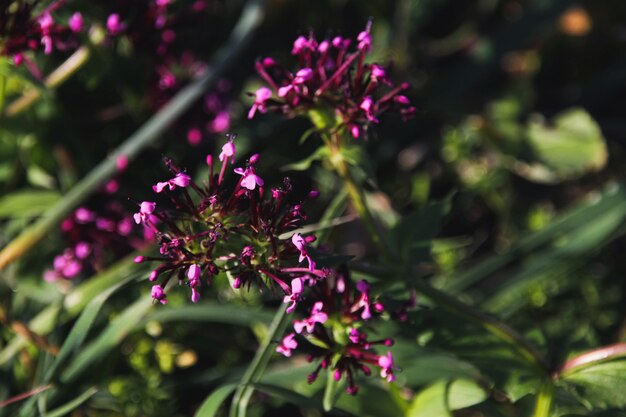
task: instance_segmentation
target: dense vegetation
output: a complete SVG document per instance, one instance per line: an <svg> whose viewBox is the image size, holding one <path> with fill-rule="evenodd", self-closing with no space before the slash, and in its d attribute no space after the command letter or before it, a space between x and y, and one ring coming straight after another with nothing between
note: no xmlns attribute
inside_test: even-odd
<svg viewBox="0 0 626 417"><path fill-rule="evenodd" d="M266 1L166 0L124 1L2 0L0 14L0 416L306 416L507 417L626 416L626 349L624 235L626 228L626 190L623 167L626 126L619 101L626 87L626 4L617 0L373 0Z"/></svg>

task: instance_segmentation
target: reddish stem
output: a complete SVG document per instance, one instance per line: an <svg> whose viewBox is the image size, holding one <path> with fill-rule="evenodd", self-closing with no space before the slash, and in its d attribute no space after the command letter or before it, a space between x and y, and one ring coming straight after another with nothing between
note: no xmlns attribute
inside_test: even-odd
<svg viewBox="0 0 626 417"><path fill-rule="evenodd" d="M618 343L596 349L595 349L579 355L567 360L555 374L554 376L557 377L566 372L598 362L600 362L611 359L615 357L626 355L626 343Z"/></svg>

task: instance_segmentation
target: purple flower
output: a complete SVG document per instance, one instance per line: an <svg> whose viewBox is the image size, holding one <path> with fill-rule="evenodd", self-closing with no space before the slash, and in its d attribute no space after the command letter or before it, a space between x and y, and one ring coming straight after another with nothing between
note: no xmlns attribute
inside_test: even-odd
<svg viewBox="0 0 626 417"><path fill-rule="evenodd" d="M156 203L152 202L144 201L140 204L140 211L132 216L134 217L135 223L139 224L148 220L150 215L153 213L156 207Z"/></svg>
<svg viewBox="0 0 626 417"><path fill-rule="evenodd" d="M183 188L188 186L192 179L186 174L182 172L178 172L175 177L165 182L159 182L155 185L152 186L154 192L159 193L163 191L167 186L170 191L175 189L177 186Z"/></svg>
<svg viewBox="0 0 626 417"><path fill-rule="evenodd" d="M364 52L369 52L371 49L371 36L370 32L371 28L371 20L366 27L366 29L358 34L357 38L358 44L357 49Z"/></svg>
<svg viewBox="0 0 626 417"><path fill-rule="evenodd" d="M77 12L76 12L69 18L68 23L69 28L75 33L78 33L82 31L83 23L83 19L81 13Z"/></svg>
<svg viewBox="0 0 626 417"><path fill-rule="evenodd" d="M245 169L239 168L235 168L234 172L244 177L241 180L241 186L251 191L255 189L257 185L260 187L264 185L264 181L259 176L255 174L255 171L253 167L249 167Z"/></svg>
<svg viewBox="0 0 626 417"><path fill-rule="evenodd" d="M106 26L110 34L114 36L119 34L126 29L126 25L120 21L120 16L116 13L109 15L107 19Z"/></svg>
<svg viewBox="0 0 626 417"><path fill-rule="evenodd" d="M152 287L151 294L153 299L160 302L162 304L167 304L167 297L163 290L163 288L159 285L155 285Z"/></svg>
<svg viewBox="0 0 626 417"><path fill-rule="evenodd" d="M248 119L252 119L257 110L258 111L264 114L267 110L265 102L272 96L272 92L269 88L265 87L261 87L256 91L255 95L255 99L254 103L250 109L248 115Z"/></svg>
<svg viewBox="0 0 626 417"><path fill-rule="evenodd" d="M370 287L366 280L362 280L358 282L356 286L361 295L359 299L353 306L351 310L353 312L355 312L362 308L361 317L364 320L369 320L372 316L370 308L369 293Z"/></svg>
<svg viewBox="0 0 626 417"><path fill-rule="evenodd" d="M219 160L223 162L229 159L230 157L230 164L234 163L234 156L236 152L234 141L230 140L225 144L223 145L222 150L219 156Z"/></svg>
<svg viewBox="0 0 626 417"><path fill-rule="evenodd" d="M377 123L380 121L378 119L374 117L375 109L375 105L373 100L371 96L368 96L364 98L359 107L364 111L368 120L375 123Z"/></svg>
<svg viewBox="0 0 626 417"><path fill-rule="evenodd" d="M297 348L298 344L295 338L295 334L291 333L283 338L281 344L276 348L276 352L280 353L289 358L292 354L292 350Z"/></svg>
<svg viewBox="0 0 626 417"><path fill-rule="evenodd" d="M309 267L309 270L313 271L316 265L315 263L308 253L307 248L307 244L306 239L302 237L299 233L295 233L292 237L292 242L295 247L300 251L299 262L301 262L305 259L307 259Z"/></svg>
<svg viewBox="0 0 626 417"><path fill-rule="evenodd" d="M286 311L289 313L293 312L295 308L298 301L300 300L303 289L303 284L302 279L296 278L291 281L291 289L290 294L285 296L283 303L287 303L291 302L291 305L287 307Z"/></svg>
<svg viewBox="0 0 626 417"><path fill-rule="evenodd" d="M319 301L314 304L314 305L311 311L311 316L308 318L300 321L296 320L294 323L294 329L299 335L302 331L305 327L308 333L312 333L316 323L324 324L328 319L328 315L322 311L323 307L323 302Z"/></svg>
<svg viewBox="0 0 626 417"><path fill-rule="evenodd" d="M393 358L391 352L387 352L387 355L378 357L378 364L381 368L381 374L380 372L381 377L385 378L388 382L392 382L395 380L395 376L393 373L393 369L394 365Z"/></svg>

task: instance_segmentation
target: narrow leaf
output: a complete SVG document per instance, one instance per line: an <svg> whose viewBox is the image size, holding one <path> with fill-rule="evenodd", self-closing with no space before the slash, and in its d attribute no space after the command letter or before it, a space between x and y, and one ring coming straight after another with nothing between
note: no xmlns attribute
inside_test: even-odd
<svg viewBox="0 0 626 417"><path fill-rule="evenodd" d="M195 417L212 417L216 416L218 411L220 407L224 402L231 394L237 386L236 384L228 384L230 385L225 385L212 392L203 402L195 414Z"/></svg>

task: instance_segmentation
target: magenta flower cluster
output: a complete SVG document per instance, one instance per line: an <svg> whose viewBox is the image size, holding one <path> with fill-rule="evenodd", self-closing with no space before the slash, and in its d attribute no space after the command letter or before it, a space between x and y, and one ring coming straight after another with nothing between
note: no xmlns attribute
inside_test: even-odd
<svg viewBox="0 0 626 417"><path fill-rule="evenodd" d="M261 59L256 63L257 72L268 85L258 89L254 95L255 99L247 117L252 118L258 113L264 113L271 110L291 117L305 113L311 109L334 113L339 128L346 129L355 138L359 138L370 124L379 122L379 116L386 112L396 112L406 119L416 112L404 92L409 89L409 84L405 83L395 86L389 78L387 69L382 65L374 63L367 63L365 59L371 48L371 22L357 37L356 41L338 36L318 42L312 33L307 37L301 36L296 39L293 45L292 53L298 60L300 68L292 72L269 57Z"/></svg>
<svg viewBox="0 0 626 417"><path fill-rule="evenodd" d="M316 380L320 371L325 369L333 372L334 379L338 381L345 377L347 381L346 391L350 394L356 394L359 388L355 381L355 376L360 373L367 376L371 375L373 367L377 369L381 377L390 382L395 380L394 370L398 370L394 365L392 353L388 351L381 355L374 350L377 345L392 346L394 342L390 339L369 340L365 329L386 311L382 303L371 298L370 285L365 281L353 282L347 271L328 271L326 278L310 289L310 294L302 305L309 307L310 315L302 320L293 320L293 331L286 335L276 350L285 356L290 357L293 350L300 348L304 351L309 362L318 362L316 369L306 378L310 384Z"/></svg>
<svg viewBox="0 0 626 417"><path fill-rule="evenodd" d="M259 156L254 154L243 167L232 167L237 149L232 138L223 146L217 162L210 154L207 158L209 176L205 184L197 185L188 174L178 168L167 158L166 163L173 176L152 186L153 193L168 196L176 215L156 209L155 201L143 201L134 217L136 223L143 224L155 233L160 243L160 257L137 257L136 262L156 261L160 263L150 276L150 281L158 282L153 288L153 298L163 303L167 303L166 286L173 277L190 288L192 302L198 302L202 286L209 286L217 276L230 276L233 289L255 286L280 290L291 312L300 299L305 286L311 286L326 275L324 271L318 270L306 251L311 239L301 237L297 245L279 237L295 229L306 216L302 208L302 202L292 203L288 201L292 188L289 180L285 179L282 186L266 192L264 181L255 171ZM226 179L228 170L240 176L234 186ZM298 255L310 260L307 268L299 266ZM318 194L312 191L306 198L313 198Z"/></svg>
<svg viewBox="0 0 626 417"><path fill-rule="evenodd" d="M75 48L79 43L77 34L83 31L83 19L81 14L77 12L73 14L67 19L62 20L55 17L56 11L62 7L65 2L61 0L52 1L46 8L37 12L34 10L37 2L15 2L11 8L4 6L0 7L0 55L12 57L15 64L19 65L25 62L35 75L40 74L34 63L26 56L24 52L42 50L48 56L56 49L62 51Z"/></svg>
<svg viewBox="0 0 626 417"><path fill-rule="evenodd" d="M391 339L369 341L365 329L385 312L384 306L371 296L370 285L364 281L354 283L347 272L319 266L318 252L311 245L315 240L315 236L305 236L295 231L307 217L302 207L303 201L292 202L293 187L286 177L281 186L266 190L265 180L257 173L259 154L251 156L244 166L234 167L236 145L232 137L223 146L216 161L210 154L207 158L209 174L204 184L197 184L189 174L175 166L168 158L165 162L171 173L169 178L157 181L151 188L155 195L167 197L171 210L158 210L156 201L143 201L134 215L135 223L142 224L154 232L160 245L159 256L137 256L136 262L157 261L157 266L148 277L153 284L151 294L156 303L168 304L167 291L172 280L189 288L191 301L198 302L202 292L216 280L229 278L230 286L235 290L257 288L280 292L288 314L300 310L309 316L294 321L293 330L276 347L277 352L289 357L295 349L305 351L310 362L317 361L319 366L307 378L313 383L321 369L328 369L337 380L347 378L347 392L354 395L358 389L355 379L357 373L370 375L372 366L389 382L394 380L394 363L390 352L380 355L374 350L377 345L391 346ZM309 192L305 200L317 197L318 192ZM230 172L239 175L233 185Z"/></svg>
<svg viewBox="0 0 626 417"><path fill-rule="evenodd" d="M72 280L87 272L100 271L113 261L144 247L153 241L154 236L150 228L139 231L134 229L132 217L127 213L122 204L112 201L102 204L94 203L94 208L80 207L69 217L64 220L61 225L61 233L69 245L61 253L55 256L52 269L44 271L44 280L52 282L62 279Z"/></svg>

